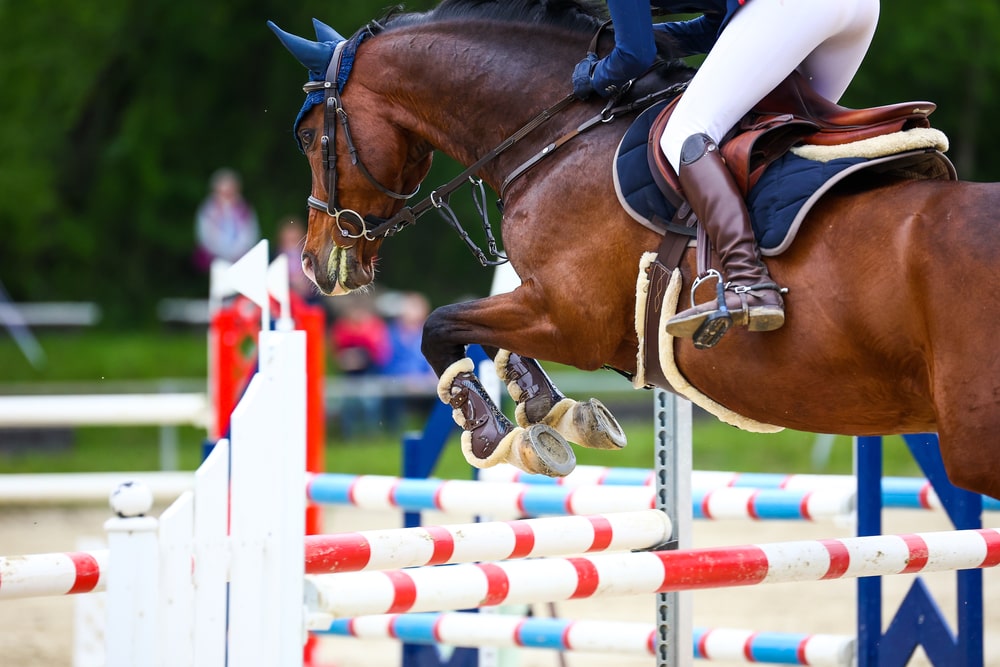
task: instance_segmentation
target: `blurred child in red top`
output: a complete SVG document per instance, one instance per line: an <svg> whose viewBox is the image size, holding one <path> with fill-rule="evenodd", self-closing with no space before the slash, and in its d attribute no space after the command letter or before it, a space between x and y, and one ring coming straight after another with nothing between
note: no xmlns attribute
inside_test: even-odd
<svg viewBox="0 0 1000 667"><path fill-rule="evenodd" d="M343 309L331 327L331 343L334 356L338 366L345 374L352 375L376 374L385 366L391 355L391 346L387 324L379 315L368 297L364 295L346 295L337 299L343 303Z"/></svg>
<svg viewBox="0 0 1000 667"><path fill-rule="evenodd" d="M376 311L369 295L353 294L338 297L337 304L343 308L332 324L330 332L331 351L337 366L343 374L352 379L378 375L391 357L391 346L388 328L385 322ZM369 387L359 383L353 387L348 387L341 409L341 429L345 439L377 429L382 419L382 399L377 387Z"/></svg>

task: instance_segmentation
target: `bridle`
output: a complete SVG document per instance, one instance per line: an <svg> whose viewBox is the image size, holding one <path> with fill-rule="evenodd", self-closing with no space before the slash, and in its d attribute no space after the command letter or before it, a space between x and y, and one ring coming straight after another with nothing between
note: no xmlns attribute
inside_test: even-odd
<svg viewBox="0 0 1000 667"><path fill-rule="evenodd" d="M342 102L339 87L345 53L354 53L361 41L382 31L385 27L373 20L348 39L336 45L323 81L309 81L302 88L307 93L324 91L324 131L321 140L321 159L325 170L328 198L326 202L312 195L307 198L307 206L325 213L333 218L341 236L350 242L363 238L372 241L392 236L430 210L436 210L447 223L452 226L483 266L496 266L508 260L498 249L487 212L486 192L482 180L475 175L487 164L574 102L576 98L571 93L542 111L493 149L485 154L448 182L414 205L406 205L388 219L370 215L364 216L354 210L340 208L337 196L337 158L335 141L337 124L341 125L352 163L378 191L393 199L407 201L418 193L420 184L409 194L398 193L380 184L361 161L351 135L348 117ZM501 186L501 197L511 183L570 140L598 124L610 122L617 116L625 116L680 93L687 84L678 84L622 105L617 104L632 82L630 82L599 113L547 145L512 172ZM464 229L450 205L450 196L465 183L471 184L473 199L481 218L489 252L495 259L490 260ZM598 29L589 49L594 51L602 30L607 26L607 22ZM345 221L359 230L355 233L343 226Z"/></svg>
<svg viewBox="0 0 1000 667"><path fill-rule="evenodd" d="M409 194L395 192L378 182L360 159L350 131L349 120L340 95L339 80L346 53L353 53L363 39L377 34L384 29L376 20L365 26L349 39L336 44L323 81L309 81L302 87L306 94L322 90L324 94L324 130L321 139L321 161L326 174L327 202L311 195L307 199L308 206L333 217L342 238L351 241L363 238L372 241L393 235L405 227L415 223L420 216L431 210L437 210L456 231L484 266L502 264L508 260L499 251L488 219L486 195L482 180L474 176L479 170L574 100L573 96L569 95L541 113L521 129L467 168L460 174L413 206L406 206L388 219L370 215L364 216L353 210L339 207L337 193L337 158L335 138L338 122L342 128L352 163L376 189L391 198L406 202L418 193L420 185ZM482 218L489 251L496 260L490 260L465 231L450 205L450 196L461 186L468 182L472 185L474 202ZM359 230L355 233L343 226L345 221Z"/></svg>
<svg viewBox="0 0 1000 667"><path fill-rule="evenodd" d="M341 208L337 196L337 166L336 133L338 122L342 128L352 163L377 190L391 198L406 201L413 197L420 190L420 185L410 194L397 193L379 183L360 159L351 134L348 116L343 106L338 81L346 47L354 48L367 36L372 36L382 27L377 23L371 23L349 39L339 42L336 46L323 81L310 81L303 86L304 92L324 91L324 130L321 139L321 159L325 170L328 198L326 202L312 195L307 198L308 206L326 213L333 218L342 237L349 239L365 238L370 241L395 233L397 225L388 220L362 215L354 210ZM360 230L354 234L342 224L345 219Z"/></svg>

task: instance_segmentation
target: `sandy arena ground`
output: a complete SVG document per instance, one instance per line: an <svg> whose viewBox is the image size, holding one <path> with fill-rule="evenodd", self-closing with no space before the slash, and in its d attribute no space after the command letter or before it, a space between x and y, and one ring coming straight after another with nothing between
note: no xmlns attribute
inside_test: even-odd
<svg viewBox="0 0 1000 667"><path fill-rule="evenodd" d="M854 580L778 585L694 592L694 625L699 626L749 628L766 631L854 634ZM65 667L73 664L74 601L68 597L0 601L0 664L4 667ZM9 555L74 550L79 536L100 536L109 511L99 508L6 508L0 511L0 554ZM717 521L696 521L694 531L695 547L850 536L852 528L829 523ZM399 664L397 644L390 641L360 641L344 638L323 638L319 654L324 664L339 667L392 667ZM559 602L555 611L561 617L654 622L653 596ZM557 654L539 650L523 650L517 662L505 660L504 664L525 667L605 667L613 660L616 667L649 667L653 658L602 654L567 654L562 665ZM400 520L395 513L362 511L344 508L327 508L325 518L329 532L396 527ZM989 604L1000 598L1000 571L985 571L986 626L986 665L1000 665L1000 604ZM898 511L885 514L885 533L903 533L949 529L942 514ZM947 617L954 624L954 577L952 573L924 575ZM913 576L886 577L884 585L885 608L891 611L908 589ZM468 518L434 515L426 523L463 522ZM550 615L548 605L539 605L535 612L541 616ZM929 665L919 652L912 665ZM995 516L987 515L987 525L996 525ZM720 666L746 663L714 662Z"/></svg>

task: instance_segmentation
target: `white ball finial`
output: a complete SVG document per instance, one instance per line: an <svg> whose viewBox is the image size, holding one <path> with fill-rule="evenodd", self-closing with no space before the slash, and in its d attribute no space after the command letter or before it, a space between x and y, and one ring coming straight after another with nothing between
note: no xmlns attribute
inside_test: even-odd
<svg viewBox="0 0 1000 667"><path fill-rule="evenodd" d="M120 517L125 518L143 516L153 507L153 496L149 487L141 482L126 482L121 484L111 492L109 500L112 510Z"/></svg>

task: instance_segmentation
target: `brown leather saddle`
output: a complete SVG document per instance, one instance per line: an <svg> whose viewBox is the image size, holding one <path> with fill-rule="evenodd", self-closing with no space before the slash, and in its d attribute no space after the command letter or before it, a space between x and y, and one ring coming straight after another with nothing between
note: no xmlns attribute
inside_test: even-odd
<svg viewBox="0 0 1000 667"><path fill-rule="evenodd" d="M931 127L927 117L936 109L936 104L925 101L907 102L865 109L852 109L840 106L822 97L811 88L803 75L795 71L773 91L757 104L723 140L720 150L741 192L746 196L769 166L798 144L839 145L919 127ZM657 257L648 267L649 297L646 304L644 362L647 385L668 386L660 368L658 351L659 327L663 295L672 272L677 267L697 225L697 219L684 199L677 176L660 148L660 139L677 103L678 97L662 111L652 125L647 146L647 156L653 178L664 195L678 210L662 239ZM710 250L702 235L699 244L699 267L708 267L711 262Z"/></svg>
<svg viewBox="0 0 1000 667"><path fill-rule="evenodd" d="M720 150L742 193L746 196L769 165L799 143L822 145L840 145L918 127L931 127L927 117L936 109L936 104L926 101L915 101L862 109L845 108L817 94L800 73L794 72L773 91L758 103L723 140ZM674 200L681 191L676 174L659 148L659 140L676 105L678 97L658 117L651 128L649 159L651 169L665 195Z"/></svg>

